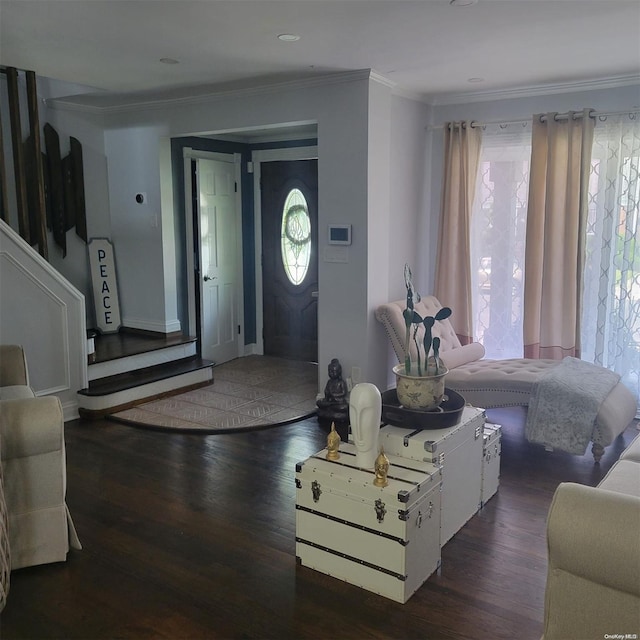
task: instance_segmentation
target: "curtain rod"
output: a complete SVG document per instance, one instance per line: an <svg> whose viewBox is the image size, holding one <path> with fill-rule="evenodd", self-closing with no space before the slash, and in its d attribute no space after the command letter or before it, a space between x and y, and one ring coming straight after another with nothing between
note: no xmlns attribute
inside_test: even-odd
<svg viewBox="0 0 640 640"><path fill-rule="evenodd" d="M503 126L520 124L524 126L532 122L533 117L528 119L506 120L479 122L481 121L471 121L471 128L482 127L489 125L496 125ZM631 119L635 119L636 114L640 114L640 109L634 108L629 110L601 112L594 110L589 110L589 117L605 119L610 116L621 115L627 114ZM560 120L569 119L569 112L555 114L555 119ZM441 125L436 125L428 126L427 130L443 129L445 125ZM578 112L573 112L574 119L578 119L583 117L583 111ZM541 117L541 121L547 120L544 114Z"/></svg>

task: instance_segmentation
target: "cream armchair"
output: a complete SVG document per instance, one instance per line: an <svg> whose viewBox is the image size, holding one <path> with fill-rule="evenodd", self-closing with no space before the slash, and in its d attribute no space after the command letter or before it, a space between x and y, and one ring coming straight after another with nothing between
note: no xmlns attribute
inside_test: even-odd
<svg viewBox="0 0 640 640"><path fill-rule="evenodd" d="M548 372L559 364L558 360L516 359L494 360L484 359L484 348L479 342L462 346L448 319L434 323L433 335L441 338L440 355L449 370L446 380L446 386L461 394L469 404L487 409L512 406L528 406L534 385ZM592 452L597 462L603 454L605 448L632 422L637 410L637 404L633 394L620 382L612 390L599 407L592 434ZM381 305L375 310L376 319L383 325L399 362L404 362L404 350L405 322L402 314L406 304L405 299ZM415 309L422 317L435 315L442 306L438 299L433 296L425 296L415 305Z"/></svg>
<svg viewBox="0 0 640 640"><path fill-rule="evenodd" d="M0 462L2 466L5 502L8 515L9 544L12 570L29 566L65 560L70 547L81 549L76 532L65 502L66 488L66 470L63 415L60 401L55 397L36 397L28 384L28 372L24 353L21 347L14 345L0 345Z"/></svg>
<svg viewBox="0 0 640 640"><path fill-rule="evenodd" d="M29 379L26 358L23 348L19 345L0 345L0 400L6 400L22 398L31 398L35 396L29 384Z"/></svg>
<svg viewBox="0 0 640 640"><path fill-rule="evenodd" d="M604 638L635 638L640 631L640 490L640 435L624 452L597 487L593 487L570 483L562 483L557 487L549 512L547 523L548 569L545 593L543 640L600 640Z"/></svg>

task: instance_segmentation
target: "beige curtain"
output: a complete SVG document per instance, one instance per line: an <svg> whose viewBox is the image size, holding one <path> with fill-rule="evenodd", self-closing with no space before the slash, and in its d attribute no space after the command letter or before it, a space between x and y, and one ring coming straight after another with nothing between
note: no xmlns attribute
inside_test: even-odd
<svg viewBox="0 0 640 640"><path fill-rule="evenodd" d="M470 235L470 223L481 145L481 128L471 126L470 122L445 123L444 148L444 176L434 294L443 305L451 307L453 312L450 321L461 343L467 344L473 341L473 331L471 298Z"/></svg>
<svg viewBox="0 0 640 640"><path fill-rule="evenodd" d="M561 359L566 356L580 357L580 321L582 302L582 285L588 205L588 179L595 121L589 115L589 109L582 112L570 112L562 117L553 113L534 116L533 126L525 259L524 320L524 357Z"/></svg>

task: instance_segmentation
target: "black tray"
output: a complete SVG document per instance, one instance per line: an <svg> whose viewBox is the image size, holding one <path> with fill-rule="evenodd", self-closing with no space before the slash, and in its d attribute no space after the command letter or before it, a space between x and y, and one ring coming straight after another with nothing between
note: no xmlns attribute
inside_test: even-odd
<svg viewBox="0 0 640 640"><path fill-rule="evenodd" d="M461 395L449 388L445 388L445 397L438 408L426 411L405 408L400 404L395 388L382 393L382 419L383 423L399 427L420 430L449 428L459 423L466 401Z"/></svg>

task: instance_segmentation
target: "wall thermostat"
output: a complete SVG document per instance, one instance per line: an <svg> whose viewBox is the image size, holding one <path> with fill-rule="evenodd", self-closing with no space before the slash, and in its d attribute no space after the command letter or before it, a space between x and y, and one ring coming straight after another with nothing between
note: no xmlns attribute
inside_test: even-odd
<svg viewBox="0 0 640 640"><path fill-rule="evenodd" d="M352 225L328 225L328 243L331 245L351 245L351 233Z"/></svg>

